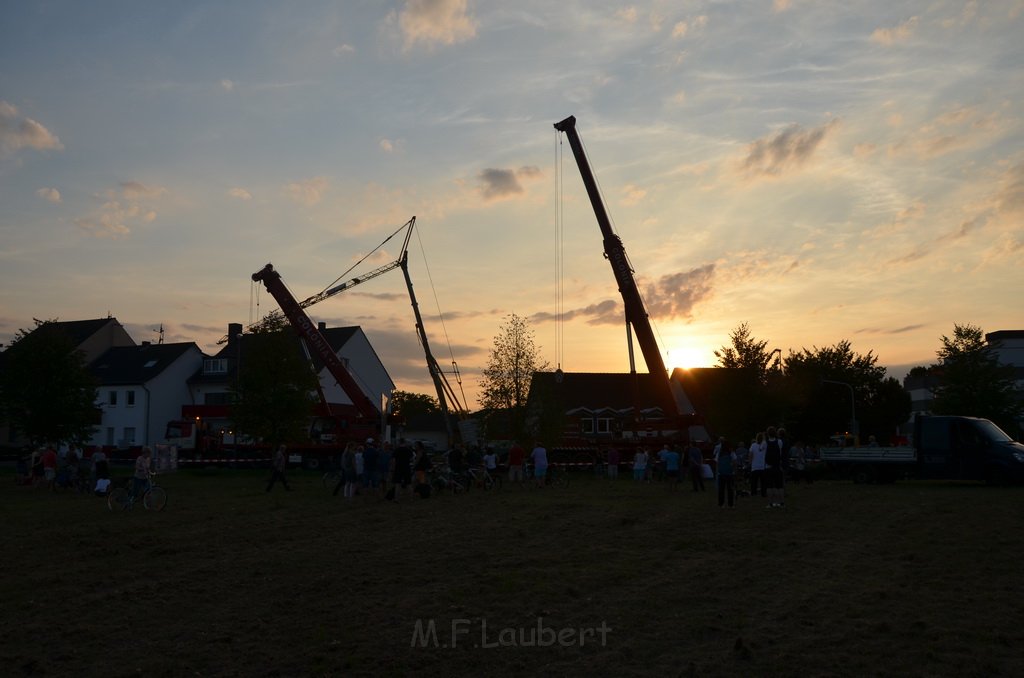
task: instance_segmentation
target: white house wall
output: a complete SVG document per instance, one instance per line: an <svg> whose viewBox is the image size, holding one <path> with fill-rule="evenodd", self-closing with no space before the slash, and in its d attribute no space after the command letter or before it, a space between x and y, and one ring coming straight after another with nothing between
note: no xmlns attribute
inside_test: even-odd
<svg viewBox="0 0 1024 678"><path fill-rule="evenodd" d="M202 365L203 356L197 346L183 354L173 363L145 383L124 385L102 385L97 392L97 405L102 411L101 422L90 442L91 445L113 445L121 447L153 445L164 440L167 422L180 418L182 404L192 403L187 381ZM110 405L110 392L116 393L116 405ZM134 404L128 405L128 392L134 392Z"/></svg>
<svg viewBox="0 0 1024 678"><path fill-rule="evenodd" d="M375 406L380 409L382 394L390 394L394 390L395 386L386 369L377 356L364 333L360 330L353 334L337 353L356 382ZM337 383L328 370L324 367L319 374L319 380L329 403L352 404L352 400Z"/></svg>

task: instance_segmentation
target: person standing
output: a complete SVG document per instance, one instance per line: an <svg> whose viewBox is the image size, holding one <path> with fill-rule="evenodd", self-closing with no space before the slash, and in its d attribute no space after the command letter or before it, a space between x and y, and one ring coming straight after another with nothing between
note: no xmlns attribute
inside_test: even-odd
<svg viewBox="0 0 1024 678"><path fill-rule="evenodd" d="M764 476L766 445L763 433L758 433L754 442L752 442L749 449L750 469L750 490L751 496L756 496L759 490L762 497L766 497L767 493Z"/></svg>
<svg viewBox="0 0 1024 678"><path fill-rule="evenodd" d="M142 448L140 455L136 459L134 473L132 481L132 489L131 496L135 499L141 499L150 485L150 478L152 451L150 447L146 446Z"/></svg>
<svg viewBox="0 0 1024 678"><path fill-rule="evenodd" d="M647 469L649 459L645 448L639 447L634 455L633 462L633 475L634 481L640 482L646 479Z"/></svg>
<svg viewBox="0 0 1024 678"><path fill-rule="evenodd" d="M41 457L41 462L45 480L47 486L51 491L55 491L56 487L56 479L58 467L58 457L57 452L51 447L46 448Z"/></svg>
<svg viewBox="0 0 1024 678"><path fill-rule="evenodd" d="M106 456L102 448L97 446L90 457L92 476L94 480L103 479L109 479L109 464Z"/></svg>
<svg viewBox="0 0 1024 678"><path fill-rule="evenodd" d="M725 508L727 503L728 508L734 508L735 498L735 484L736 454L732 451L728 442L723 437L720 441L715 457L717 473L717 488L718 504L719 508Z"/></svg>
<svg viewBox="0 0 1024 678"><path fill-rule="evenodd" d="M364 470L361 480L363 487L369 490L375 490L379 484L378 465L379 452L374 443L373 438L369 438L365 446L363 453L363 458Z"/></svg>
<svg viewBox="0 0 1024 678"><path fill-rule="evenodd" d="M518 482L521 486L524 481L523 465L525 458L525 451L521 445L514 441L509 451L508 461L509 469L508 473L510 482Z"/></svg>
<svg viewBox="0 0 1024 678"><path fill-rule="evenodd" d="M421 441L414 442L414 463L413 468L415 476L415 483L417 488L427 484L427 474L432 468L432 462L428 453L425 447Z"/></svg>
<svg viewBox="0 0 1024 678"><path fill-rule="evenodd" d="M380 486L380 493L383 497L387 495L390 473L392 457L391 443L387 441L384 441L378 455L377 462L377 473Z"/></svg>
<svg viewBox="0 0 1024 678"><path fill-rule="evenodd" d="M288 484L285 474L287 463L286 446L281 443L276 450L271 465L272 473L265 491L269 493L275 482L280 481L287 492L291 490Z"/></svg>
<svg viewBox="0 0 1024 678"><path fill-rule="evenodd" d="M531 453L531 460L534 465L534 477L539 488L545 486L548 464L547 450L539 440Z"/></svg>
<svg viewBox="0 0 1024 678"><path fill-rule="evenodd" d="M354 495L354 486L357 481L356 468L356 443L350 442L346 446L341 458L341 476L332 493L335 497L338 493L339 489L344 488L343 496L347 499L351 499Z"/></svg>
<svg viewBox="0 0 1024 678"><path fill-rule="evenodd" d="M676 489L680 479L680 469L681 455L676 445L670 449L667 444L659 454L661 456L665 471L665 476L670 490Z"/></svg>
<svg viewBox="0 0 1024 678"><path fill-rule="evenodd" d="M620 460L619 450L616 447L612 446L607 450L607 477L611 480L617 480Z"/></svg>
<svg viewBox="0 0 1024 678"><path fill-rule="evenodd" d="M783 490L782 443L777 437L775 427L768 427L766 439L765 466L764 477L769 501L768 508L780 508L784 505Z"/></svg>
<svg viewBox="0 0 1024 678"><path fill-rule="evenodd" d="M413 452L404 439L400 439L392 455L392 486L388 494L388 498L395 502L399 501L400 494L406 492L411 485L412 475Z"/></svg>
<svg viewBox="0 0 1024 678"><path fill-rule="evenodd" d="M699 447L691 441L687 452L688 462L688 469L691 477L692 491L705 491L703 479L703 456Z"/></svg>

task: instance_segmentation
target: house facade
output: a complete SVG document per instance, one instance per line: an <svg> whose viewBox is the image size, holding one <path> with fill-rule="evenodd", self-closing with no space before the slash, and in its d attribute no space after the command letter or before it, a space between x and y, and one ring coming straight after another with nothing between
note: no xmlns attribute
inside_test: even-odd
<svg viewBox="0 0 1024 678"><path fill-rule="evenodd" d="M144 341L143 345L110 348L89 366L99 383L97 394L97 408L102 412L101 421L89 444L122 449L146 445L151 446L164 440L167 422L180 416L182 404L190 400L188 380L201 366L203 353L195 343L153 344Z"/></svg>

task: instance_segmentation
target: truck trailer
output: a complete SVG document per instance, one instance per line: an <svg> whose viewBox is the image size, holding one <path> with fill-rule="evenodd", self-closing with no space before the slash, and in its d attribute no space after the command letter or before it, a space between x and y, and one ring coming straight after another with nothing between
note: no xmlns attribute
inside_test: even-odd
<svg viewBox="0 0 1024 678"><path fill-rule="evenodd" d="M831 468L857 482L890 482L904 478L966 480L983 480L991 484L1023 481L1024 477L1024 445L1015 441L990 420L975 417L918 415L915 419L911 444L897 447L834 447L821 449L821 459Z"/></svg>

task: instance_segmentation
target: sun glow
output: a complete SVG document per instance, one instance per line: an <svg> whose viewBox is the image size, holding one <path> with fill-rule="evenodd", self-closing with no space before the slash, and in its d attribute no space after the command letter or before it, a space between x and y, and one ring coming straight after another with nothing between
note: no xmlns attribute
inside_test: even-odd
<svg viewBox="0 0 1024 678"><path fill-rule="evenodd" d="M712 366L715 362L712 355L698 347L687 347L681 348L668 349L668 367L670 371L676 368L688 369L698 367L707 367Z"/></svg>

